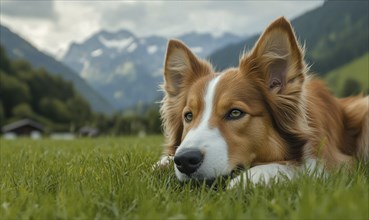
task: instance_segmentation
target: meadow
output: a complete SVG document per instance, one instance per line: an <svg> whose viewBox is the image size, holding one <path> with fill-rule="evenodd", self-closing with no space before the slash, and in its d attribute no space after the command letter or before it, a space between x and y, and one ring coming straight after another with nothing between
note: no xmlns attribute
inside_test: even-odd
<svg viewBox="0 0 369 220"><path fill-rule="evenodd" d="M368 219L369 196L369 173L368 164L358 163L351 172L340 170L332 172L327 178L310 176L302 174L297 178L288 182L273 183L267 186L261 184L254 186L249 185L244 189L240 187L232 190L223 190L201 184L197 185L189 183L181 184L177 181L172 170L151 170L152 165L158 160L162 150L161 146L163 139L160 135L145 138L127 137L113 138L79 139L71 141L53 140L46 139L40 140L19 139L15 140L1 140L0 169L0 219L7 219L271 219Z"/></svg>

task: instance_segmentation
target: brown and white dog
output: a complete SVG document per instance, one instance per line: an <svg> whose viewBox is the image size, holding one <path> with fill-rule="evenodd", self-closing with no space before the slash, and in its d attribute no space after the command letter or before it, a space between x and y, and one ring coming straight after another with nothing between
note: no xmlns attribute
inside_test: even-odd
<svg viewBox="0 0 369 220"><path fill-rule="evenodd" d="M164 90L165 96L162 101L161 113L166 141L164 157L157 164L163 166L167 165L170 158L174 158L175 173L180 182L192 179L205 180L227 175L240 166L248 169L230 182L230 188L236 185L244 178L249 178L252 182L267 181L282 175L292 178L297 169L307 163L314 165L316 160L322 161L325 167L329 169L341 164L349 164L356 158L367 160L369 156L368 137L369 132L368 97L359 96L341 99L334 98L321 81L308 74L308 68L304 61L304 52L296 39L294 32L289 22L283 18L279 18L267 27L252 50L240 59L239 67L228 69L221 73L216 73L208 62L198 59L181 41L169 40L164 69Z"/></svg>

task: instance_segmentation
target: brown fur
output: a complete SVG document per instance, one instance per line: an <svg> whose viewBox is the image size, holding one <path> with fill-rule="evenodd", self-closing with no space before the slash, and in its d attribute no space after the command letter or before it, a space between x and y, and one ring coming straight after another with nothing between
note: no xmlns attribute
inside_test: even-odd
<svg viewBox="0 0 369 220"><path fill-rule="evenodd" d="M190 52L188 48L178 41L170 41L167 48L164 71L164 75L165 81L163 87L165 94L160 112L162 117L164 130L164 135L166 139L165 148L165 154L170 155L174 155L176 147L179 146L182 139L183 127L182 113L186 103L185 103L192 84L197 80L202 77L209 74L212 72L212 68L210 64L204 61L199 60ZM185 56L188 60L179 60L180 56ZM179 86L172 86L177 85Z"/></svg>
<svg viewBox="0 0 369 220"><path fill-rule="evenodd" d="M222 73L221 78L216 88L212 116L209 123L211 127L218 127L228 146L228 158L232 167L243 166L253 166L259 164L274 162L298 163L307 158L321 158L329 168L345 162L351 162L354 157L367 160L369 156L368 138L369 130L369 122L368 97L359 96L342 99L334 98L322 82L307 74L308 70L304 61L304 53L299 45L291 26L283 17L273 22L262 35L251 52L242 57L239 67L226 70ZM197 58L179 41L171 40L168 45L164 74L165 82L163 86L165 95L161 109L165 138L166 136L165 154L174 155L176 149L190 129L197 126L201 117L204 106L203 100L204 92L208 82L217 75L212 69L210 64ZM231 121L224 120L224 116L229 110L234 108L239 109L247 113L243 118ZM190 110L193 114L193 122L184 124L183 114Z"/></svg>

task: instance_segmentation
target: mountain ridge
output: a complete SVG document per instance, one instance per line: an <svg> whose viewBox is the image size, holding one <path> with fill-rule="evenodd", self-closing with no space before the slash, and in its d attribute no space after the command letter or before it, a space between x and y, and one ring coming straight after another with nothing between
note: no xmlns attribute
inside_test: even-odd
<svg viewBox="0 0 369 220"><path fill-rule="evenodd" d="M368 49L368 29L369 23L368 14L369 6L367 1L354 1L350 2L338 1L325 1L323 5L304 13L291 21L293 27L300 42L304 43L306 47L306 60L312 65L311 70L320 74L323 74L364 54ZM207 57L217 66L219 70L238 65L239 57L242 51L250 50L260 35L256 34L237 43L226 46L217 50Z"/></svg>

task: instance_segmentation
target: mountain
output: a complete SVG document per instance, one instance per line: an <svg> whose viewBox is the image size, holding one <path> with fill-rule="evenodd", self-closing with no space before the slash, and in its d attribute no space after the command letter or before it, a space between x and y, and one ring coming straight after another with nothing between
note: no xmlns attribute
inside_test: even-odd
<svg viewBox="0 0 369 220"><path fill-rule="evenodd" d="M312 65L311 69L317 73L324 74L348 62L365 54L368 50L368 28L369 24L368 13L368 1L325 1L323 5L300 16L292 20L292 24L294 28L299 41L305 44L306 48L306 58L308 63ZM239 57L243 50L250 50L260 35L255 35L238 43L227 46L216 51L208 57L221 70L229 67L238 65Z"/></svg>
<svg viewBox="0 0 369 220"><path fill-rule="evenodd" d="M161 93L158 92L159 86L162 82L162 70L164 57L166 49L167 39L159 36L139 37L126 30L122 30L115 32L100 31L81 43L72 43L62 59L63 62L77 72L92 86L114 105L115 108L120 109L135 106L139 104L151 103L160 97ZM199 57L205 57L215 50L228 44L237 42L242 38L228 33L218 37L205 33L197 33L193 32L177 37L188 45Z"/></svg>
<svg viewBox="0 0 369 220"><path fill-rule="evenodd" d="M76 90L89 102L91 106L94 111L109 114L111 114L114 110L110 103L99 94L84 81L80 76L65 65L51 57L45 54L37 49L25 40L19 36L8 29L7 27L0 25L0 44L5 48L6 52L11 59L23 59L27 61L36 68L44 68L49 72L61 76L65 80L72 82Z"/></svg>

